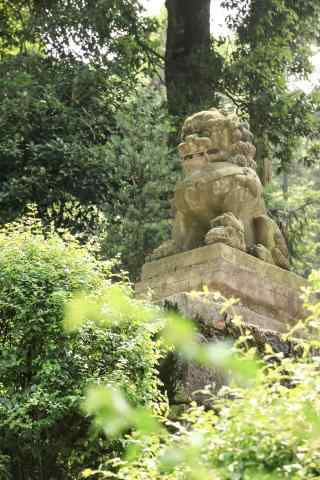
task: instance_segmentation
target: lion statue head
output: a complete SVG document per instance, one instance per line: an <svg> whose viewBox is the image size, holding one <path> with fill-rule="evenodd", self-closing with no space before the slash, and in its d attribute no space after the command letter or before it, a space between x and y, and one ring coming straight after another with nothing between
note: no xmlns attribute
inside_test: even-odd
<svg viewBox="0 0 320 480"><path fill-rule="evenodd" d="M248 124L240 121L239 117L235 114L230 114L222 112L216 109L212 109L194 114L185 120L182 131L182 143L177 147L182 158L184 170L188 173L202 168L209 164L217 162L227 162L254 169L256 169L255 155L256 149L252 142L253 136L249 129Z"/></svg>

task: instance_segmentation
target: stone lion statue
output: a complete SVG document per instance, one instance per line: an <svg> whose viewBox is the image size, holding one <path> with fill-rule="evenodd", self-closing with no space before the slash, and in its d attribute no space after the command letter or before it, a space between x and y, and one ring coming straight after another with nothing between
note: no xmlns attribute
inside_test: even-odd
<svg viewBox="0 0 320 480"><path fill-rule="evenodd" d="M289 268L287 245L278 226L267 214L262 194L262 185L255 171L256 165L254 158L256 150L252 142L252 136L247 124L241 122L235 114L228 114L213 108L212 110L199 112L187 118L182 128L182 142L178 147L182 161L185 178L177 184L174 199L174 205L176 213L171 241L166 242L153 252L151 260L196 248L208 244L221 242L233 247L252 254L265 261L286 269Z"/></svg>

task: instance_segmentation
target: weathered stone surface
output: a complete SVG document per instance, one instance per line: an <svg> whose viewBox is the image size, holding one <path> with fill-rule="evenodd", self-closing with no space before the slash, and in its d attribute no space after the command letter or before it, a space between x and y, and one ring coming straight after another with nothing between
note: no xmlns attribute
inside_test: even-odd
<svg viewBox="0 0 320 480"><path fill-rule="evenodd" d="M199 330L198 338L201 343L205 342L234 341L243 333L233 322L234 315L242 315L251 338L250 345L256 348L258 352L264 353L266 344L270 345L275 353L281 353L286 357L298 355L297 345L293 341L284 340L278 331L279 325L273 324L274 329L261 327L251 323L251 319L256 321L254 313L240 305L233 306L231 310L221 313L223 301L218 299L212 294L202 294L180 293L164 299L160 304L167 309L174 310L195 322ZM212 393L216 393L223 385L227 385L230 379L228 373L220 368L204 368L194 363L185 360L177 353L171 352L161 365L160 376L168 394L170 404L176 406L184 406L195 400L206 407L210 405ZM207 386L209 394L203 391Z"/></svg>
<svg viewBox="0 0 320 480"><path fill-rule="evenodd" d="M226 314L222 314L221 311L224 305L224 300L221 296L220 300L215 293L207 293L199 292L189 293L183 292L168 297L160 302L163 307L176 310L183 315L195 321L206 338L216 336L219 331L225 332L226 319L237 316L241 317L245 324L256 327L275 331L281 333L286 331L286 324L278 321L274 318L255 312L239 302L233 305Z"/></svg>
<svg viewBox="0 0 320 480"><path fill-rule="evenodd" d="M178 293L195 291L200 292L205 288L212 292L217 290L227 297L232 296L240 300L245 315L250 319L250 323L266 328L270 328L283 331L288 323L290 324L304 316L303 304L300 298L301 288L306 285L306 281L293 273L284 270L274 265L262 261L239 250L220 243L203 247L145 264L142 273L142 281L136 285L136 294L142 298L152 292L153 300L157 301Z"/></svg>
<svg viewBox="0 0 320 480"><path fill-rule="evenodd" d="M261 183L255 171L255 148L252 142L252 136L246 125L242 123L237 116L213 110L199 112L186 119L182 132L182 142L178 147L182 160L185 177L176 187L174 201L176 213L171 240L162 245L152 253L150 258L154 260L199 247L203 245L221 242L254 255L262 260L279 266L285 269L289 268L287 245L276 223L268 216L263 198L263 191Z"/></svg>
<svg viewBox="0 0 320 480"><path fill-rule="evenodd" d="M160 369L160 378L165 387L168 397L170 405L187 405L192 401L197 401L197 403L205 405L209 403L210 399L212 393L217 393L221 387L228 384L228 374L220 368L208 368L202 367L192 362L187 361L175 352L171 352L162 363ZM202 391L209 386L210 397ZM207 342L206 338L201 335L201 342Z"/></svg>
<svg viewBox="0 0 320 480"><path fill-rule="evenodd" d="M221 242L238 249L246 252L246 246L244 232L244 227L242 223L231 213L226 213L215 218L210 224L211 228L208 232L205 237L205 243L208 244L220 243Z"/></svg>

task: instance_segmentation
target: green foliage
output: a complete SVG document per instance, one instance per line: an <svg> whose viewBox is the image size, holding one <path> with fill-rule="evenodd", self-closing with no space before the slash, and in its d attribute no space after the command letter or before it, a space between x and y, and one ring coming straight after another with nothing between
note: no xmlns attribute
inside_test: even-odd
<svg viewBox="0 0 320 480"><path fill-rule="evenodd" d="M233 378L229 386L221 389L218 395L212 398L212 408L205 410L195 404L175 422L164 418L155 430L153 423L144 421L143 425L151 425L146 429L136 422L136 411L129 411L124 398L108 392L95 391L94 402L88 397L90 413L95 413L98 421L106 432L113 422L106 413L112 409L124 408L126 421L131 424L134 431L128 439L126 456L116 459L106 459L105 464L95 470L87 468L82 472L84 477L127 479L166 480L190 479L247 480L256 479L273 480L284 478L296 480L318 478L320 474L319 438L320 432L319 375L319 321L320 303L309 303L319 291L320 273L314 273L310 278L311 284L305 291L305 301L310 310L309 317L295 326L290 333L283 336L281 340L284 347L290 343L293 353L290 358L267 344L260 360L245 329L233 348L229 346L196 344L194 328L185 320L168 316L164 337L165 342L174 343L181 353L208 366L215 365L224 366ZM141 415L148 419L146 410ZM230 301L224 308L230 308ZM101 407L105 403L104 412Z"/></svg>
<svg viewBox="0 0 320 480"><path fill-rule="evenodd" d="M280 226L288 242L292 270L306 278L312 270L320 268L318 256L320 234L319 227L319 208L320 204L319 187L319 165L318 161L319 147L317 141L307 142L302 138L297 145L295 155L285 172L281 173L275 181L265 189L265 198L268 210Z"/></svg>
<svg viewBox="0 0 320 480"><path fill-rule="evenodd" d="M104 249L108 257L121 254L125 268L129 270L132 276L136 276L146 255L168 235L170 211L169 198L172 194L177 175L177 156L168 150L167 141L171 128L166 115L161 95L151 88L140 88L136 96L133 92L125 101L123 91L115 92L116 85L111 78L107 82L103 73L81 63L64 63L39 56L21 56L8 59L0 65L0 87L3 93L3 100L0 107L0 164L1 168L0 207L2 222L7 222L24 213L27 204L35 202L42 220L46 226L52 222L56 228L67 228L85 238L98 234L102 237L108 223L108 236L104 244Z"/></svg>
<svg viewBox="0 0 320 480"><path fill-rule="evenodd" d="M0 64L0 87L3 95L0 110L0 152L1 174L0 207L2 223L21 215L28 203L36 203L41 216L47 223L52 219L57 227L67 226L76 227L78 231L94 229L94 222L89 216L96 218L94 207L105 201L108 195L107 182L107 163L101 144L106 141L112 122L114 108L121 103L122 98L111 92L112 85L106 83L103 75L80 63L66 64L37 56L19 56L8 59ZM79 205L83 207L74 214L73 210ZM53 210L49 219L49 209ZM70 221L70 210L73 217Z"/></svg>
<svg viewBox="0 0 320 480"><path fill-rule="evenodd" d="M312 136L318 127L314 114L319 107L319 98L317 94L308 95L301 92L291 92L289 86L289 80L293 77L306 78L312 70L311 58L313 44L317 41L318 32L317 27L320 16L320 7L317 1L268 0L262 3L255 0L251 2L243 1L224 0L220 3L231 12L228 19L229 25L236 34L235 44L232 54L226 61L222 92L230 95L236 106L248 115L257 142L263 145L263 155L271 157L275 155L280 158L283 166L291 161L295 152L297 138L303 135ZM258 147L258 158L261 153Z"/></svg>
<svg viewBox="0 0 320 480"><path fill-rule="evenodd" d="M102 252L106 253L108 258L120 255L122 266L130 272L132 278L136 278L147 255L165 239L169 236L171 211L170 199L172 198L179 171L178 156L175 149L170 151L168 145L168 139L171 131L171 127L163 103L161 95L151 88L140 89L137 96L132 96L128 101L115 115L116 123L115 131L104 148L108 161L109 195L104 207L104 211L107 221L107 237L102 243Z"/></svg>
<svg viewBox="0 0 320 480"><path fill-rule="evenodd" d="M137 74L143 70L156 58L152 49L152 44L149 40L150 35L155 29L158 22L142 15L143 9L138 0L113 0L101 1L93 3L89 0L75 0L68 2L61 0L16 0L12 2L1 0L0 5L0 23L2 38L0 45L0 54L15 51L26 53L32 46L37 45L40 50L48 55L69 62L80 60L102 68L109 77L116 76L123 86L123 79L129 83L135 80Z"/></svg>
<svg viewBox="0 0 320 480"><path fill-rule="evenodd" d="M155 31L157 22L142 15L143 9L138 0L103 1L99 2L83 1L62 2L18 0L14 2L0 1L1 56L0 71L0 85L3 100L0 109L0 155L1 175L0 204L1 222L5 223L22 215L28 202L36 204L43 224L53 223L57 229L67 227L84 240L105 231L106 219L101 210L109 210L109 204L113 207L114 192L120 192L121 188L114 168L114 158L110 159L111 165L109 169L107 141L112 133L117 134L115 114L129 96L133 96L144 75L153 69L152 65L157 56L152 47L151 33ZM108 221L114 224L114 218L108 213Z"/></svg>
<svg viewBox="0 0 320 480"><path fill-rule="evenodd" d="M169 199L172 194L177 176L177 156L168 150L167 141L171 128L167 118L160 94L150 88L140 89L137 97L133 93L125 102L121 91L114 94L111 79L107 82L102 74L81 63L63 63L37 56L23 56L10 59L0 65L0 84L3 94L0 110L0 163L1 167L0 208L2 223L13 219L24 213L27 203L36 203L42 221L47 225L53 222L56 228L67 228L85 238L99 233L101 238L108 223L108 235L103 248L109 258L121 253L124 267L129 270L132 276L136 276L147 254L168 235L170 211Z"/></svg>
<svg viewBox="0 0 320 480"><path fill-rule="evenodd" d="M10 459L8 456L0 454L0 479L3 480L10 480L13 478L12 477L9 470L10 468Z"/></svg>
<svg viewBox="0 0 320 480"><path fill-rule="evenodd" d="M5 469L16 479L75 478L83 464L99 461L103 453L119 451L123 447L119 435L110 442L102 442L101 435L91 427L88 415L83 413L82 406L86 391L92 383L115 385L125 393L132 406L143 405L156 412L161 399L156 371L157 362L161 355L160 344L153 339L161 325L155 315L137 315L139 310L125 285L112 286L109 278L112 265L107 262L97 262L87 249L79 246L67 233L65 241L55 234L48 234L44 239L39 225L28 219L25 225L15 224L9 225L0 232L0 328L1 334L0 373L0 476L6 480L10 478ZM87 302L100 301L101 310L114 320L107 325L93 324L94 312L89 312L86 323L78 332L64 333L62 325L65 307L71 296L82 292ZM120 320L111 301L114 296L119 299L126 298L127 308Z"/></svg>
<svg viewBox="0 0 320 480"><path fill-rule="evenodd" d="M30 17L30 14L26 2L9 2L5 0L0 0L0 26L1 30L0 49L0 55L6 54L9 52L13 53L24 52L29 48L31 49L35 47L35 40L28 30L26 26Z"/></svg>

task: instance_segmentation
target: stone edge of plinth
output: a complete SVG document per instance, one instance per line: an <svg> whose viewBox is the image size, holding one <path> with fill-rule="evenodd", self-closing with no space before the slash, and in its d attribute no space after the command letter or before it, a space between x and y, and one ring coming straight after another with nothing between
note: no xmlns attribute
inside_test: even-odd
<svg viewBox="0 0 320 480"><path fill-rule="evenodd" d="M251 268L264 276L274 278L275 273L280 283L282 278L285 283L289 283L296 288L298 283L301 287L306 285L306 280L293 272L285 270L275 265L265 262L254 256L240 250L231 247L222 243L216 243L166 257L153 261L145 263L142 269L141 283L145 283L159 276L172 273L182 268L202 264L206 262L214 262L215 259L222 258L236 267L242 267Z"/></svg>
<svg viewBox="0 0 320 480"><path fill-rule="evenodd" d="M220 243L178 254L145 264L142 281L136 284L136 295L145 298L149 290L153 292L152 301L158 301L168 296L183 292L202 291L204 287L208 287L209 291L217 290L227 297L232 296L240 300L258 313L262 313L277 318L283 322L290 322L305 316L299 294L302 287L307 285L306 280L292 272L284 270L241 251ZM239 278L240 283L238 286L235 278ZM256 293L256 284L258 288Z"/></svg>

